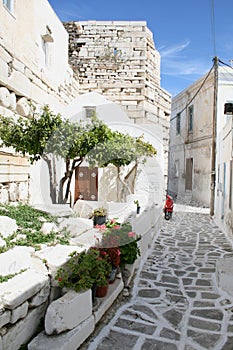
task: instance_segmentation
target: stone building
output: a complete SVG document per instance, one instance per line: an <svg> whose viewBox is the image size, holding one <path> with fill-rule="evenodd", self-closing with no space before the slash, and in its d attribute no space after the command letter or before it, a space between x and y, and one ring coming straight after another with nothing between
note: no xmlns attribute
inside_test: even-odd
<svg viewBox="0 0 233 350"><path fill-rule="evenodd" d="M9 0L0 2L0 114L10 116L16 115L26 117L30 116L30 103L36 106L42 106L47 103L53 111L62 113L64 106L78 95L78 82L73 76L73 72L68 63L68 34L47 1L25 0ZM38 169L30 167L27 159L18 155L12 149L0 148L0 202L17 201L28 201L30 188L30 199L37 191L39 186L38 179Z"/></svg>
<svg viewBox="0 0 233 350"><path fill-rule="evenodd" d="M63 23L69 34L69 61L75 73L78 77L80 90L80 94L93 91L100 93L110 100L119 104L135 124L153 124L162 126L163 142L165 157L164 173L166 183L167 169L168 142L171 95L160 87L160 54L155 48L152 32L147 28L146 22L110 21L86 21L84 22L68 22Z"/></svg>
<svg viewBox="0 0 233 350"><path fill-rule="evenodd" d="M18 1L8 0L0 3L0 114L10 116L16 115L27 118L31 116L30 104L38 107L48 104L51 110L63 114L67 105L79 95L89 92L96 92L120 106L130 119L130 123L154 125L156 133L152 127L150 132L156 134L163 148L163 153L165 181L164 189L167 182L167 164L170 104L170 95L160 87L160 56L154 45L152 34L146 26L146 22L91 22L67 23L64 27L46 0L40 2L34 1ZM15 153L13 149L0 148L0 202L19 201L28 201L32 203L41 203L46 192L49 198L48 176L42 160L31 167L27 158ZM82 109L87 114L97 107L89 102Z"/></svg>
<svg viewBox="0 0 233 350"><path fill-rule="evenodd" d="M196 200L204 205L209 206L217 222L223 229L232 234L233 228L233 202L232 198L233 194L232 146L233 130L232 132L233 98L232 92L233 84L233 69L225 66L218 66L217 71L217 80L215 85L214 69L208 74L202 77L172 99L172 106L170 136L169 171L169 181L168 188L170 193L184 198L188 192ZM216 112L214 112L215 101L216 103ZM216 91L216 100L213 92ZM226 106L230 107L227 111Z"/></svg>
<svg viewBox="0 0 233 350"><path fill-rule="evenodd" d="M207 206L210 204L210 179L211 165L212 143L213 98L213 75L210 75L203 86L200 91L190 104L190 102L202 85L203 78L198 80L190 86L177 95L172 100L172 108L170 132L169 173L169 192L173 195L183 195L188 192L192 193L193 198L200 201Z"/></svg>

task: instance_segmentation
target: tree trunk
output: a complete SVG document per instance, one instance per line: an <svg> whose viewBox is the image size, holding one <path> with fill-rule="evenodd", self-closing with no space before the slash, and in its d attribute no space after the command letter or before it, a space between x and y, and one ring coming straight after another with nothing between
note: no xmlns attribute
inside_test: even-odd
<svg viewBox="0 0 233 350"><path fill-rule="evenodd" d="M138 163L137 160L132 168L124 178L125 181L127 181L127 184L130 189L131 193L134 194L135 192L135 184L137 176ZM129 180L132 175L133 175L133 178L131 182Z"/></svg>
<svg viewBox="0 0 233 350"><path fill-rule="evenodd" d="M117 201L123 201L126 199L122 197L124 193L126 198L126 195L131 193L127 185L124 181L120 176L120 167L117 167ZM120 182L123 186L121 190L120 188Z"/></svg>
<svg viewBox="0 0 233 350"><path fill-rule="evenodd" d="M56 204L58 199L57 196L57 185L54 179L57 176L54 174L54 170L56 174L56 172L53 162L52 158L51 160L46 154L45 156L44 154L43 159L46 163L48 167L49 172L50 188L50 196L53 204Z"/></svg>
<svg viewBox="0 0 233 350"><path fill-rule="evenodd" d="M83 157L79 157L81 158L75 159L72 161L72 165L70 168L70 159L66 159L66 170L65 174L61 180L60 182L59 189L59 202L64 204L67 203L69 197L70 191L70 187L73 174L74 171L80 166L83 161L84 158ZM65 195L63 195L64 187L65 183L67 183L66 186L65 191Z"/></svg>

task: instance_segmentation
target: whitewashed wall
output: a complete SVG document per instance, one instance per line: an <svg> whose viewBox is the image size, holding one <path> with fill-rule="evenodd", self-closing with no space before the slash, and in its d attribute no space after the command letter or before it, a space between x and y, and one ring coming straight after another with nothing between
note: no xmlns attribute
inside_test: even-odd
<svg viewBox="0 0 233 350"><path fill-rule="evenodd" d="M78 93L78 83L73 76L73 72L68 63L68 35L62 24L50 6L47 0L36 1L37 0L14 1L14 8L12 14L1 1L0 9L0 113L4 115L11 115L16 114L27 118L31 113L29 103L39 106L48 104L55 113L60 112L62 113L65 105L76 97ZM29 187L30 189L30 201L37 201L37 197L39 196L40 184L37 180L37 173L40 168L39 164L32 167L31 174L21 157L16 161L16 156L13 150L5 149L0 149L0 175L2 184L0 186L0 201L5 202L12 201L13 199L9 192L10 187L16 186L18 193L22 192L26 192L26 200L29 200ZM50 53L49 58L49 64L46 66L42 37L47 31L51 31L51 35L53 42L48 43ZM22 162L21 165L17 165L17 178L16 180L15 162ZM14 200L22 200L22 196L16 195Z"/></svg>

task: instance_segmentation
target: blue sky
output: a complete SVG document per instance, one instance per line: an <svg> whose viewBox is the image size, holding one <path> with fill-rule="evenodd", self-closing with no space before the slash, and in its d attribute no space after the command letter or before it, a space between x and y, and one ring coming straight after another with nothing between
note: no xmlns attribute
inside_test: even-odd
<svg viewBox="0 0 233 350"><path fill-rule="evenodd" d="M110 20L142 20L147 22L147 25L153 34L155 45L161 56L161 86L174 96L188 86L211 68L213 57L217 56L223 61L229 64L229 60L233 58L233 0L145 0L141 1L123 0L112 1L100 0L48 0L61 21Z"/></svg>

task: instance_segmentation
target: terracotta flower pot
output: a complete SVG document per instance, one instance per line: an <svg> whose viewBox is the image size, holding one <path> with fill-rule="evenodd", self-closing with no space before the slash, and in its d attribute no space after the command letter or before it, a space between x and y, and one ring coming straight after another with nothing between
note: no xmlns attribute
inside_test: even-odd
<svg viewBox="0 0 233 350"><path fill-rule="evenodd" d="M104 286L97 286L96 291L96 292L95 296L98 297L105 297L107 294L108 289L108 285Z"/></svg>

